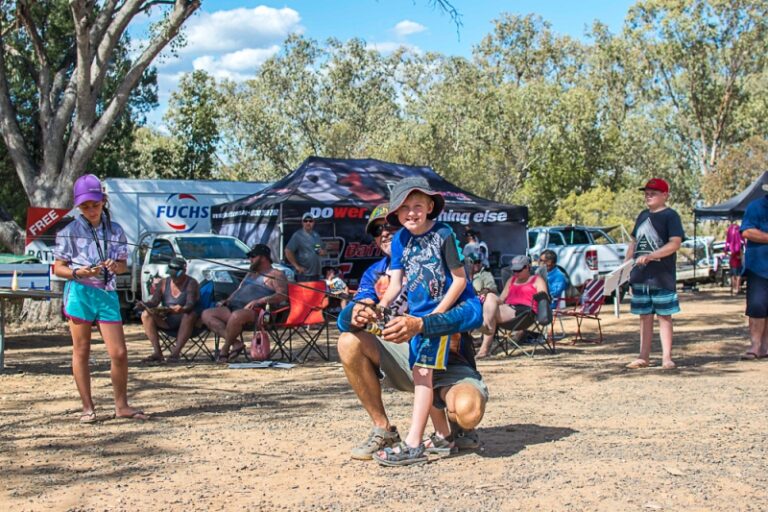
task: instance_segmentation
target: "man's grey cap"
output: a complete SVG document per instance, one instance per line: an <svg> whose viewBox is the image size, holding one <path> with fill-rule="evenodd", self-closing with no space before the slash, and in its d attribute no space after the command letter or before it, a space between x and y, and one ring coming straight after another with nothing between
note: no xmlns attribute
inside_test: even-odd
<svg viewBox="0 0 768 512"><path fill-rule="evenodd" d="M511 270L516 272L521 270L532 263L529 257L525 255L517 255L511 260L510 267Z"/></svg>

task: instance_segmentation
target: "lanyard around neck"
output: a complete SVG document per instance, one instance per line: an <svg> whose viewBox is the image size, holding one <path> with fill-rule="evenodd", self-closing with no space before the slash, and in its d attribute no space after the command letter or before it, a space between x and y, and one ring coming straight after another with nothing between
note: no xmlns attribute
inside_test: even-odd
<svg viewBox="0 0 768 512"><path fill-rule="evenodd" d="M86 219L85 219L95 243L101 262L105 262L109 254L108 249L108 241L106 225L103 218L100 220L102 228L103 242L103 250L99 243L97 232L91 223ZM109 280L109 271L105 268L103 268L104 282L106 286Z"/></svg>

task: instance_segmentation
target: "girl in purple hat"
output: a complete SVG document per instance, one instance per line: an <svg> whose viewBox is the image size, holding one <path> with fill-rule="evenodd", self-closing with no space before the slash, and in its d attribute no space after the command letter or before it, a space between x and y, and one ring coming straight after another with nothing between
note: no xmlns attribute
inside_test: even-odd
<svg viewBox="0 0 768 512"><path fill-rule="evenodd" d="M63 311L68 320L73 342L73 373L83 406L80 422L91 423L97 419L91 394L91 385L89 361L92 325L97 323L111 360L111 377L115 402L115 417L142 420L149 419L143 412L129 406L127 398L127 353L116 287L116 274L126 272L128 252L125 233L120 225L111 221L100 181L96 176L88 174L79 178L74 185L74 205L79 208L81 214L57 234L55 251L54 275L68 280L63 295Z"/></svg>

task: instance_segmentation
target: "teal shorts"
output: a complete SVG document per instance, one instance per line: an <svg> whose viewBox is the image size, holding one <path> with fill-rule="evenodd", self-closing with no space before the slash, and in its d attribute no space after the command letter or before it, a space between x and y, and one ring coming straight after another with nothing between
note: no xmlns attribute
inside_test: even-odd
<svg viewBox="0 0 768 512"><path fill-rule="evenodd" d="M68 281L65 286L63 297L64 314L67 318L77 322L91 323L95 322L104 323L122 323L118 296L116 291L109 291L85 285L75 281Z"/></svg>
<svg viewBox="0 0 768 512"><path fill-rule="evenodd" d="M663 316L668 316L680 312L680 308L678 298L676 292L645 285L632 284L632 295L630 309L630 313L638 315L646 315L655 314Z"/></svg>

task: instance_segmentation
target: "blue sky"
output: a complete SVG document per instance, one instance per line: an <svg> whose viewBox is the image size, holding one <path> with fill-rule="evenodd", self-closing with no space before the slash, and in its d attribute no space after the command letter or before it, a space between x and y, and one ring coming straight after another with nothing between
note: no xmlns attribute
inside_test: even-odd
<svg viewBox="0 0 768 512"><path fill-rule="evenodd" d="M452 19L444 12L431 6L429 0L287 0L280 2L268 2L253 0L203 0L203 7L186 25L187 45L180 50L176 58L167 57L157 62L160 88L160 108L150 116L150 125L161 126L168 99L182 74L203 68L216 77L243 80L253 76L259 65L276 52L287 35L298 32L310 38L322 41L331 36L345 41L356 36L384 53L405 44L417 51L434 51L452 55L470 56L473 48L492 30L494 20L504 12L523 15L534 12L550 22L555 32L583 39L586 30L596 18L606 24L615 32L621 30L628 8L636 2L625 0L452 0L453 4L461 14L462 25L458 31ZM133 28L134 39L142 39L142 26L138 25Z"/></svg>

